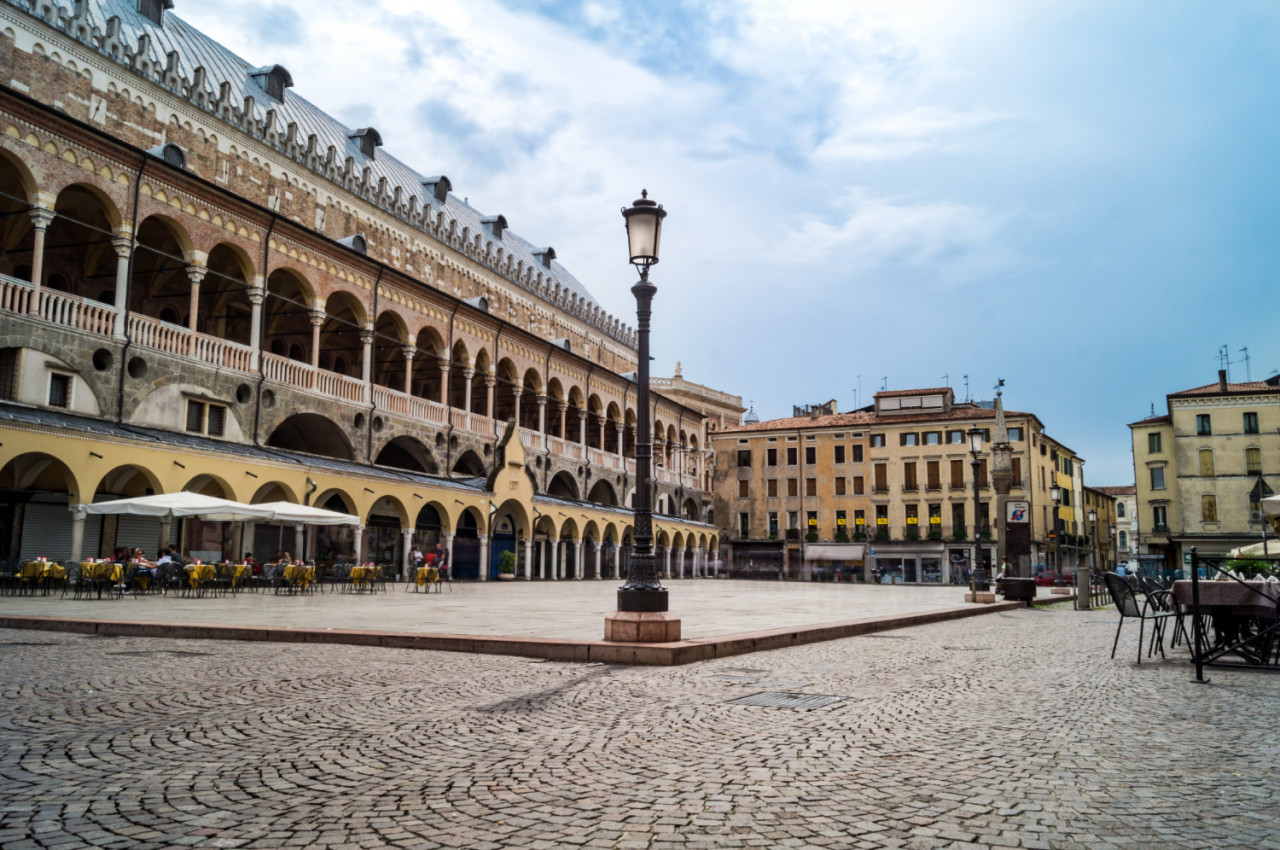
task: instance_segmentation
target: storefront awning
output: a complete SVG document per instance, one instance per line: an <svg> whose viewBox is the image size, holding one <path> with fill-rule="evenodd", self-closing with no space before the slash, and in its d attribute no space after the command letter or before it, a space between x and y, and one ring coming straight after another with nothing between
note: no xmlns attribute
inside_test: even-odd
<svg viewBox="0 0 1280 850"><path fill-rule="evenodd" d="M830 544L808 544L805 548L805 559L811 561L859 561L865 558L866 545L862 543L852 543L848 544L832 543Z"/></svg>

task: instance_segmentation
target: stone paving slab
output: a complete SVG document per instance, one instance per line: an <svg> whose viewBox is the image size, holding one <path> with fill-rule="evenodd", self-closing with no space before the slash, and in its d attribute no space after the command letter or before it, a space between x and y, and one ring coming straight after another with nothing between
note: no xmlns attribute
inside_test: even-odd
<svg viewBox="0 0 1280 850"><path fill-rule="evenodd" d="M643 667L347 646L211 642L0 631L0 845L7 847L442 847L1155 848L1280 848L1280 794L1274 778L1280 743L1269 718L1280 697L1280 677L1215 669L1211 685L1193 685L1185 653L1134 664L1137 630L1126 625L1116 661L1108 658L1117 618L1109 611L1074 612L1059 604L676 667ZM843 698L812 710L743 705L741 698L784 685L793 692Z"/></svg>

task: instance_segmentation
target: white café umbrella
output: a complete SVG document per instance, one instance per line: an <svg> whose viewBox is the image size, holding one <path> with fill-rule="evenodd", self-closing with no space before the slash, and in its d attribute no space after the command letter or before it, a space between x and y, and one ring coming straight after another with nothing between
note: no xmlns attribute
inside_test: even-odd
<svg viewBox="0 0 1280 850"><path fill-rule="evenodd" d="M1280 515L1280 495L1274 495L1262 499L1261 504L1263 515L1272 516Z"/></svg>
<svg viewBox="0 0 1280 850"><path fill-rule="evenodd" d="M122 499L85 505L87 514L116 514L157 517L197 517L211 521L239 521L270 520L274 512L262 506L246 504L184 491L173 493Z"/></svg>
<svg viewBox="0 0 1280 850"><path fill-rule="evenodd" d="M283 502L258 503L251 507L271 511L269 519L281 522L312 525L343 525L356 526L361 524L360 517L310 506Z"/></svg>

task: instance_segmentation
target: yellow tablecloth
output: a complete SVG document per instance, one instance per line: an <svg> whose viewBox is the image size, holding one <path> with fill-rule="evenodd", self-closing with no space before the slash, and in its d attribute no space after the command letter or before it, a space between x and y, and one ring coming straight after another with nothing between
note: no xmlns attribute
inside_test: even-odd
<svg viewBox="0 0 1280 850"><path fill-rule="evenodd" d="M24 581L33 582L51 579L65 579L66 572L64 567L54 562L28 561L24 565L19 573L19 578Z"/></svg>
<svg viewBox="0 0 1280 850"><path fill-rule="evenodd" d="M212 564L200 564L189 567L187 571L188 575L189 586L194 589L205 583L214 579L215 575L215 566Z"/></svg>
<svg viewBox="0 0 1280 850"><path fill-rule="evenodd" d="M353 585L362 586L370 584L374 578L377 578L377 567L367 567L357 566L351 568L351 578Z"/></svg>
<svg viewBox="0 0 1280 850"><path fill-rule="evenodd" d="M305 588L313 578L313 572L314 568L304 565L289 565L284 568L283 572L283 576L286 581Z"/></svg>
<svg viewBox="0 0 1280 850"><path fill-rule="evenodd" d="M121 565L113 562L104 562L93 564L85 564L82 570L82 576L90 580L116 582L122 578L123 572Z"/></svg>
<svg viewBox="0 0 1280 850"><path fill-rule="evenodd" d="M417 569L416 581L419 587L423 587L427 584L433 584L439 580L439 572L437 568L433 567L421 567Z"/></svg>

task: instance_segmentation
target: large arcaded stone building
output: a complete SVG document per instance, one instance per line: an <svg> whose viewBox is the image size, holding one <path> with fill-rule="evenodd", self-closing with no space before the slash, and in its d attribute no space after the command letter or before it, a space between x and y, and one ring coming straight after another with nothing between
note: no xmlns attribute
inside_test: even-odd
<svg viewBox="0 0 1280 850"><path fill-rule="evenodd" d="M0 4L0 445L7 557L95 555L121 543L155 550L163 531L152 521L86 519L68 504L189 488L245 501L285 499L340 509L363 518L364 528L297 539L293 528L258 527L246 541L222 524L190 522L170 537L192 551L289 548L341 560L354 554L400 563L409 542L451 544L458 575L487 577L500 549L517 549L524 574L590 577L617 571L617 551L630 534L637 395L633 330L601 309L549 246L530 244L499 214L484 214L457 197L445 175L420 175L386 151L376 128L347 128L294 92L292 76L280 65L247 62L176 17L168 0L9 0ZM658 392L653 411L659 527L681 546L681 562L699 568L711 544L705 414ZM509 420L517 424L528 486L497 493L498 442Z"/></svg>

